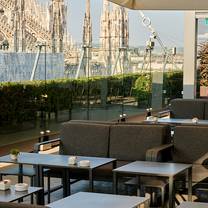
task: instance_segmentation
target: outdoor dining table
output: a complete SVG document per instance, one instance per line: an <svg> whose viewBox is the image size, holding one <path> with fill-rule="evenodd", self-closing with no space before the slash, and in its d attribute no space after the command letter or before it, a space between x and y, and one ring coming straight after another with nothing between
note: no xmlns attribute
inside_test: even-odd
<svg viewBox="0 0 208 208"><path fill-rule="evenodd" d="M73 165L69 165L68 162L69 155L63 155L47 154L29 153L21 152L19 155L17 160L12 160L9 155L7 155L0 157L0 162L18 164L19 166L20 172L20 176L23 169L23 165L33 165L35 169L35 181L34 185L38 187L44 187L43 172L43 168L59 168L63 169L64 174L63 175L63 184L64 196L69 196L70 194L70 170L73 169L87 170L89 173L89 187L90 191L93 191L93 176L94 170L102 166L112 163L113 167L114 168L116 164L116 159L111 158L91 157L77 156L77 164ZM81 161L84 160L89 160L90 162L90 166L88 167L82 167L78 165L80 160Z"/></svg>
<svg viewBox="0 0 208 208"><path fill-rule="evenodd" d="M147 161L136 161L131 163L130 163L121 167L117 168L113 170L114 193L117 194L118 180L118 176L121 175L133 175L138 177L138 185L139 183L139 176L144 176L163 177L168 178L169 186L169 208L173 208L175 206L174 197L174 180L175 176L181 173L186 171L187 172L188 184L188 201L191 201L192 197L192 164L168 163L153 162Z"/></svg>
<svg viewBox="0 0 208 208"><path fill-rule="evenodd" d="M14 202L18 200L21 200L26 197L30 195L36 194L37 196L36 198L37 204L40 204L42 200L43 196L44 198L43 188L37 187L28 187L28 190L26 191L16 191L14 185L13 185L7 190L0 190L0 202Z"/></svg>
<svg viewBox="0 0 208 208"><path fill-rule="evenodd" d="M184 125L205 125L205 126L207 125L208 127L208 120L200 120L200 119L196 122L198 123L195 123L191 120L193 119L185 119L169 118L158 118L156 122L158 123L165 124L181 125L183 124ZM148 122L150 121L146 121L144 122Z"/></svg>
<svg viewBox="0 0 208 208"><path fill-rule="evenodd" d="M58 208L56 207L66 208L70 207L71 208L84 208L82 207L89 208L136 208L140 208L140 206L144 208L149 207L149 198L145 197L129 196L107 194L95 193L80 192L70 196L52 203L48 205L50 208Z"/></svg>
<svg viewBox="0 0 208 208"><path fill-rule="evenodd" d="M208 203L193 202L183 202L180 204L181 205L176 208L207 208L208 207Z"/></svg>

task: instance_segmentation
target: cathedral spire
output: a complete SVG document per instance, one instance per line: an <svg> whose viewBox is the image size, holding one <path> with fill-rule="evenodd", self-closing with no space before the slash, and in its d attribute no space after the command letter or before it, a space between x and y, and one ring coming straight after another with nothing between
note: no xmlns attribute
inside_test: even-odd
<svg viewBox="0 0 208 208"><path fill-rule="evenodd" d="M103 12L108 11L109 11L110 2L106 0L103 0Z"/></svg>
<svg viewBox="0 0 208 208"><path fill-rule="evenodd" d="M14 34L14 51L17 52L24 52L26 50L25 43L25 8L25 0L15 0L15 7L13 12L13 16Z"/></svg>
<svg viewBox="0 0 208 208"><path fill-rule="evenodd" d="M92 24L91 20L90 7L90 0L86 0L86 9L84 21L83 32L83 45L88 46L92 46Z"/></svg>
<svg viewBox="0 0 208 208"><path fill-rule="evenodd" d="M52 52L55 53L59 52L63 52L63 47L64 35L66 31L66 18L67 8L65 5L64 0L52 0L50 7L49 5L50 17L50 29L52 44Z"/></svg>
<svg viewBox="0 0 208 208"><path fill-rule="evenodd" d="M102 50L103 51L102 56L105 60L105 64L110 72L111 73L112 66L116 63L117 57L117 53L120 47L121 48L127 48L129 43L129 38L128 17L128 13L126 9L122 7L117 5L113 5L113 9L111 10L110 11L110 6L108 1L107 0L103 0L103 12L101 16L100 39L101 46Z"/></svg>
<svg viewBox="0 0 208 208"><path fill-rule="evenodd" d="M111 64L112 66L111 60L112 56L111 41L111 28L110 11L110 5L109 1L105 0L103 0L103 9L100 22L100 42L102 50L101 54L102 58L104 58L105 65L108 71L105 72L108 74L112 73L111 72Z"/></svg>

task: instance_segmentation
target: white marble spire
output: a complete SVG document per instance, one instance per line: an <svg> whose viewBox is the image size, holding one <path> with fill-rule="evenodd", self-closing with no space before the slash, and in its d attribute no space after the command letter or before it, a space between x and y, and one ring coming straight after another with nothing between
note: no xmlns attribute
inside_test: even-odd
<svg viewBox="0 0 208 208"><path fill-rule="evenodd" d="M92 46L92 24L90 10L90 0L86 0L86 10L84 19L83 34L83 45L88 46Z"/></svg>

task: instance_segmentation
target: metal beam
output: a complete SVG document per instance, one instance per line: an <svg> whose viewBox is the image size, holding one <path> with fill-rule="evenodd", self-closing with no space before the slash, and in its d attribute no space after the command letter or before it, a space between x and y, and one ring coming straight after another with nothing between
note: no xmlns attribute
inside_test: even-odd
<svg viewBox="0 0 208 208"><path fill-rule="evenodd" d="M197 62L197 22L198 22L196 18L195 12L191 11L189 11L185 13L185 17L184 46L184 65L183 84L183 97L185 98L189 98L191 99L196 97L196 84L197 78L196 74Z"/></svg>
<svg viewBox="0 0 208 208"><path fill-rule="evenodd" d="M131 9L144 10L208 10L208 1L206 0L108 0L112 2Z"/></svg>

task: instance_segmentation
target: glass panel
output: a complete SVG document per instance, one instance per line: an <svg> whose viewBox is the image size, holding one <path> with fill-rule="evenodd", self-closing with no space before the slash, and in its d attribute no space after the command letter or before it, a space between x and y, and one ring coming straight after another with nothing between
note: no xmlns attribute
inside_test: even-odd
<svg viewBox="0 0 208 208"><path fill-rule="evenodd" d="M198 59L197 66L197 89L197 97L208 97L208 84L207 79L208 81L207 62L208 61L207 57L208 39L208 24L207 19L203 18L205 19L198 19L198 24L197 49L197 55Z"/></svg>
<svg viewBox="0 0 208 208"><path fill-rule="evenodd" d="M153 72L152 75L152 107L153 109L157 109L157 110L162 108L163 94L163 72Z"/></svg>
<svg viewBox="0 0 208 208"><path fill-rule="evenodd" d="M27 1L24 8L17 6L17 10L21 8L21 11L14 11L14 19L7 7L5 15L2 9L0 15L3 20L2 25L6 26L7 35L0 33L0 112L0 130L1 144L8 143L8 137L11 143L16 140L23 140L27 138L40 136L40 131L59 131L62 123L72 119L87 120L119 120L121 116L127 116L145 113L146 108L160 109L170 99L175 96L180 97L181 85L177 81L181 82L173 70L170 76L164 66L165 61L163 52L158 52L156 48L147 50L146 46L134 47L129 47L129 39L128 16L124 8L110 6L109 12L115 12L112 16L114 24L106 27L106 22L111 22L105 20L107 9L101 19L104 38L100 36L100 42L104 42L105 47L95 44L94 39L92 44L74 44L68 34L62 32L67 30L65 17L67 10L63 2L58 1L53 5L54 1L39 0L37 1ZM88 39L90 35L89 30L92 30L89 19L89 15L85 15L84 25L81 29ZM24 9L25 22L14 22ZM139 25L147 30L147 36L151 33L144 25ZM114 34L107 32L111 26ZM60 10L61 16L53 15ZM169 87L180 86L175 90ZM46 6L48 2L49 11ZM143 37L142 44L145 42ZM127 47L118 47L122 45ZM107 8L107 4L103 5Z"/></svg>

